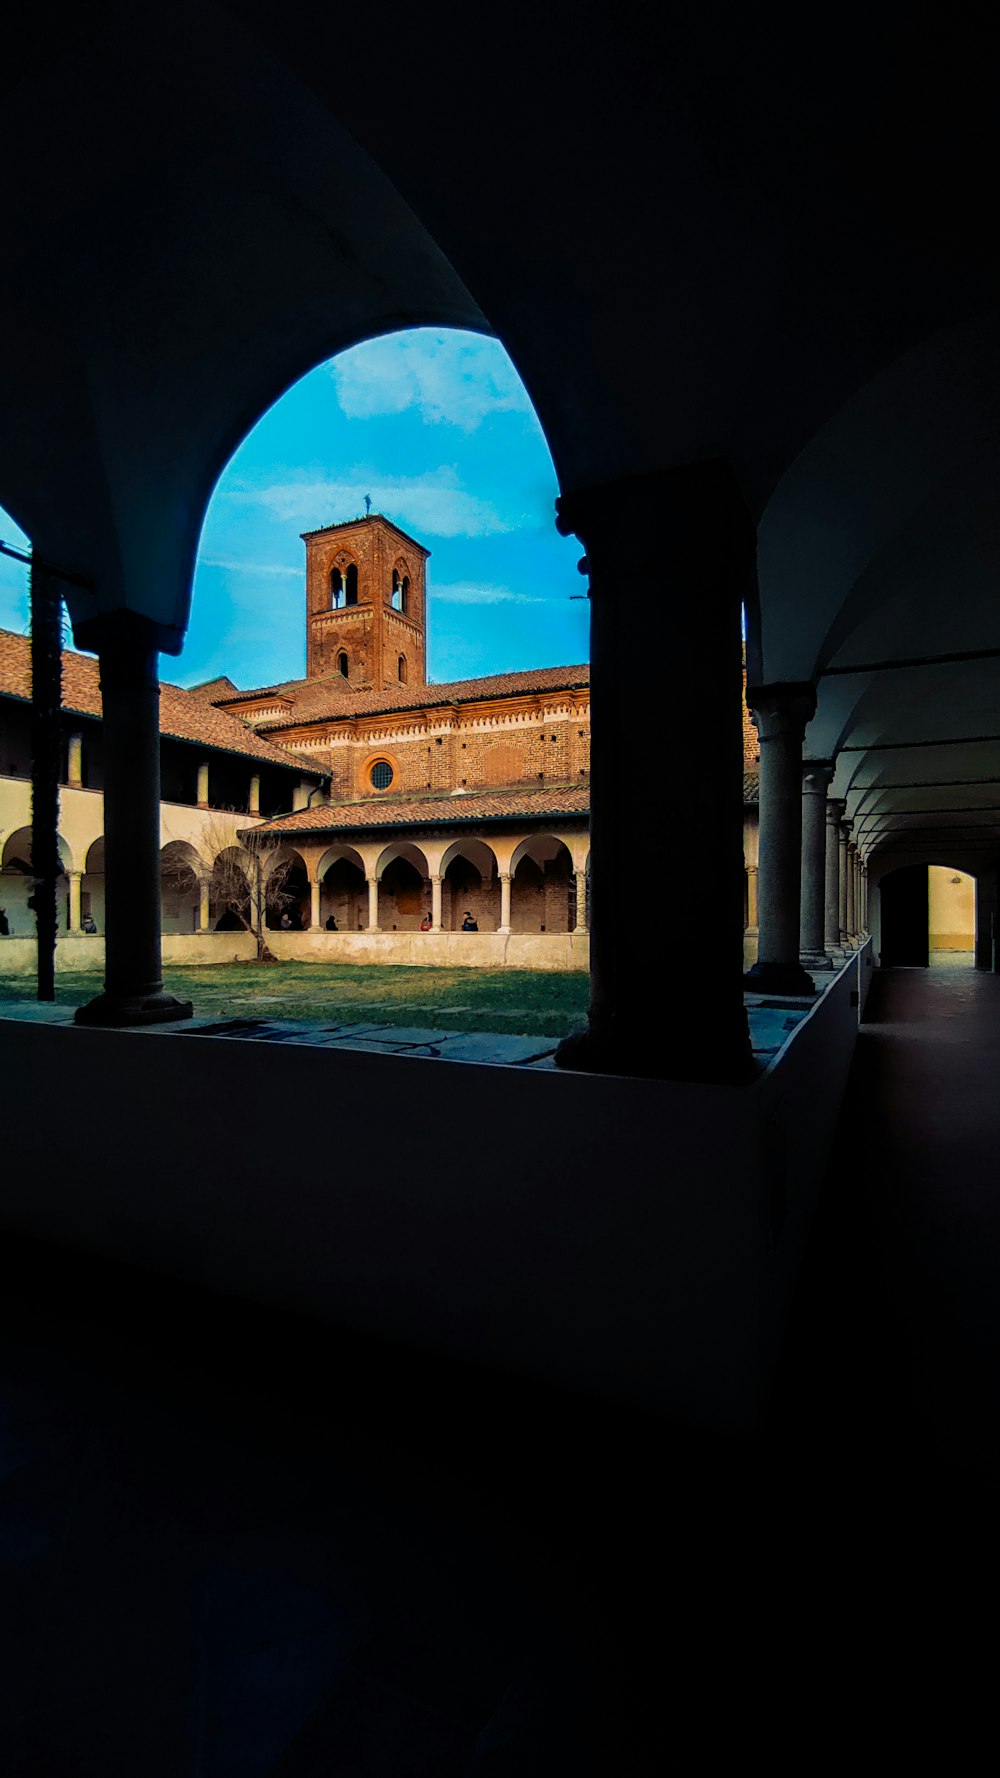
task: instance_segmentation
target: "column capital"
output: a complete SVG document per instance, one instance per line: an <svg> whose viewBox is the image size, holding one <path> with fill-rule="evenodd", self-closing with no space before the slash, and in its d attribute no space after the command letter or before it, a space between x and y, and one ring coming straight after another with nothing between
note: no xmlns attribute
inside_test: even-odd
<svg viewBox="0 0 1000 1778"><path fill-rule="evenodd" d="M721 559L730 564L741 559L752 560L756 542L755 527L734 468L727 459L710 459L579 488L562 494L556 501L556 526L562 535L578 535L590 554L611 552L628 572L659 565L660 575L676 554L688 562L692 545L697 547L709 572L715 571ZM589 572L586 561L580 571Z"/></svg>
<svg viewBox="0 0 1000 1778"><path fill-rule="evenodd" d="M134 687L138 668L142 673L142 683L158 689L157 656L161 649L168 648L177 633L136 612L123 608L74 625L74 639L78 647L98 654L100 662L100 682L105 689L120 682L127 688Z"/></svg>
<svg viewBox="0 0 1000 1778"><path fill-rule="evenodd" d="M842 818L840 822L840 828L843 839L847 843L853 830L854 823L852 819L848 818Z"/></svg>
<svg viewBox="0 0 1000 1778"><path fill-rule="evenodd" d="M827 798L826 816L827 822L834 827L840 827L847 800L838 798Z"/></svg>
<svg viewBox="0 0 1000 1778"><path fill-rule="evenodd" d="M82 878L85 873L81 870L75 869L71 869L66 874L71 880L74 879Z"/></svg>
<svg viewBox="0 0 1000 1778"><path fill-rule="evenodd" d="M831 762L802 761L802 785L804 793L825 796L835 769Z"/></svg>
<svg viewBox="0 0 1000 1778"><path fill-rule="evenodd" d="M801 682L777 682L764 686L747 686L746 701L762 741L793 734L801 736L816 710L816 689L811 681Z"/></svg>
<svg viewBox="0 0 1000 1778"><path fill-rule="evenodd" d="M443 880L441 873L431 873L429 878L430 884L440 884Z"/></svg>

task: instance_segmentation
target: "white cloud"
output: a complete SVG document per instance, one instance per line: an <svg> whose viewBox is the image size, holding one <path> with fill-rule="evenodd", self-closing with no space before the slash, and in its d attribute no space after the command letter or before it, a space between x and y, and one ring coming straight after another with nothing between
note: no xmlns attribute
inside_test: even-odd
<svg viewBox="0 0 1000 1778"><path fill-rule="evenodd" d="M330 368L341 409L348 418L373 418L416 409L426 423L452 425L471 432L487 418L501 412L533 413L529 399L507 354L497 341L463 333L438 333L423 329L409 336L391 336L362 343L334 359Z"/></svg>
<svg viewBox="0 0 1000 1778"><path fill-rule="evenodd" d="M258 488L225 490L224 499L262 506L274 519L312 529L322 524L342 522L364 513L364 494L370 494L373 508L420 537L480 537L516 531L526 522L525 514L502 515L493 505L461 488L454 470L444 468L415 477L387 477L361 469L349 471L343 479L314 481L294 480Z"/></svg>
<svg viewBox="0 0 1000 1778"><path fill-rule="evenodd" d="M556 602L550 597L543 597L514 591L506 587L479 583L456 583L441 585L434 583L431 590L432 605L441 602L469 605L494 605L503 604L538 605Z"/></svg>
<svg viewBox="0 0 1000 1778"><path fill-rule="evenodd" d="M228 558L199 557L198 566L231 572L258 575L290 576L298 579L302 578L303 570L301 565L295 567Z"/></svg>

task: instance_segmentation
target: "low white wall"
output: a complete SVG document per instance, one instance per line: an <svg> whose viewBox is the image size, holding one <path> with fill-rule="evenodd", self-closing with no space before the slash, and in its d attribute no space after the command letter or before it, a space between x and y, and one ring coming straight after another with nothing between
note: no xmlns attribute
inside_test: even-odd
<svg viewBox="0 0 1000 1778"><path fill-rule="evenodd" d="M291 961L325 961L333 963L366 963L458 967L506 967L544 970L589 969L589 934L573 934L414 932L331 933L321 929L302 932L268 932L268 944L277 957Z"/></svg>
<svg viewBox="0 0 1000 1778"><path fill-rule="evenodd" d="M337 933L310 930L305 932L268 932L267 945L280 960L357 964L367 963L459 967L502 967L541 970L589 969L589 936L585 934ZM251 959L256 955L255 939L246 932L163 934L162 953L164 965L222 964ZM60 934L56 949L56 970L104 969L104 943L102 935ZM0 976L33 976L36 968L36 949L33 937L0 937Z"/></svg>
<svg viewBox="0 0 1000 1778"><path fill-rule="evenodd" d="M857 1030L860 959L853 957L762 1078L745 1089L630 1080L166 1033L105 1031L0 1019L0 1075L6 1091L0 1217L9 1226L365 1331L580 1388L622 1396L716 1427L746 1428L757 1416L823 1176ZM39 1081L56 1083L59 1117L45 1121L45 1167L36 1165ZM337 1121L335 1154L323 1119L287 1120L296 1106L330 1103L355 1108ZM234 1104L285 1108L271 1118L233 1119ZM414 1131L435 1132L414 1151Z"/></svg>

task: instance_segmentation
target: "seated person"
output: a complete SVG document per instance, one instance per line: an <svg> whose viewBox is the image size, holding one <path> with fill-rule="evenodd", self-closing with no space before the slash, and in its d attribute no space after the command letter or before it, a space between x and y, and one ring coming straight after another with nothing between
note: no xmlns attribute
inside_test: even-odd
<svg viewBox="0 0 1000 1778"><path fill-rule="evenodd" d="M325 921L326 930L335 932L339 930L335 916L332 912Z"/></svg>
<svg viewBox="0 0 1000 1778"><path fill-rule="evenodd" d="M432 930L432 916L431 912L427 912L422 919L419 928L421 932L426 932Z"/></svg>
<svg viewBox="0 0 1000 1778"><path fill-rule="evenodd" d="M464 914L461 931L466 932L478 932L479 928L470 911L466 910Z"/></svg>
<svg viewBox="0 0 1000 1778"><path fill-rule="evenodd" d="M92 914L88 913L83 918L81 924L82 931L91 934L96 934L98 930L97 926Z"/></svg>

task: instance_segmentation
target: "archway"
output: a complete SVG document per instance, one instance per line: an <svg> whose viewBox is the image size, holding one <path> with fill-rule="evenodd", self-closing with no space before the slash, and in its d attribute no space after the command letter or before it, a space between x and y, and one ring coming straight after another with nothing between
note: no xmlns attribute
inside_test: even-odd
<svg viewBox="0 0 1000 1778"><path fill-rule="evenodd" d="M416 931L431 904L429 869L423 852L411 842L396 842L385 849L378 862L376 873L379 879L379 929L385 931Z"/></svg>
<svg viewBox="0 0 1000 1778"><path fill-rule="evenodd" d="M104 839L102 835L89 848L86 856L81 887L81 915L85 925L91 919L99 932L103 933L105 926L105 880Z"/></svg>
<svg viewBox="0 0 1000 1778"><path fill-rule="evenodd" d="M336 922L334 930L354 932L363 929L367 922L367 893L363 860L352 847L338 846L330 849L321 860L317 872L320 888L320 927L326 929L331 919Z"/></svg>
<svg viewBox="0 0 1000 1778"><path fill-rule="evenodd" d="M444 854L441 865L442 885L442 925L444 930L456 931L461 929L466 912L470 913L480 931L496 931L500 924L501 902L499 877L496 857L489 845L478 839L468 838L454 843Z"/></svg>
<svg viewBox="0 0 1000 1778"><path fill-rule="evenodd" d="M191 933L197 930L198 924L202 862L193 846L184 841L170 841L161 848L160 859L161 894L161 929L164 935Z"/></svg>
<svg viewBox="0 0 1000 1778"><path fill-rule="evenodd" d="M30 826L24 826L11 833L5 842L0 857L0 906L5 910L10 936L36 937L35 916L28 903L34 884L32 869L32 831ZM57 839L61 868L56 897L58 930L65 931L69 926L69 894L68 871L72 861L68 846L60 834Z"/></svg>
<svg viewBox="0 0 1000 1778"><path fill-rule="evenodd" d="M298 852L288 846L280 846L263 859L265 914L265 924L269 930L305 930L310 926L311 902L308 874L304 860Z"/></svg>
<svg viewBox="0 0 1000 1778"><path fill-rule="evenodd" d="M209 893L209 922L212 930L227 931L251 930L253 925L250 884L250 873L253 867L249 855L239 846L230 846L222 849L213 862Z"/></svg>
<svg viewBox="0 0 1000 1778"><path fill-rule="evenodd" d="M575 923L575 879L572 857L565 843L554 835L539 834L521 842L511 857L511 932L569 932Z"/></svg>

